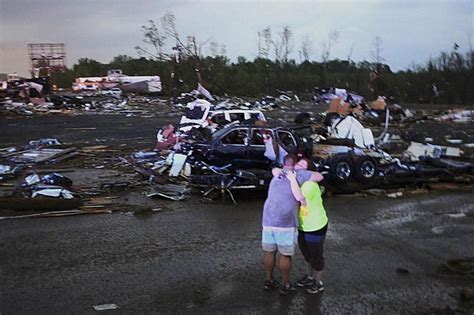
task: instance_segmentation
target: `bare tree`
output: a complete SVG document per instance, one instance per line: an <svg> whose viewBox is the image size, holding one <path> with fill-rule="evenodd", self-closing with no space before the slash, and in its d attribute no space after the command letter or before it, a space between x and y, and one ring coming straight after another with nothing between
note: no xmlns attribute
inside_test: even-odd
<svg viewBox="0 0 474 315"><path fill-rule="evenodd" d="M349 63L353 60L351 59L353 51L355 45L354 42L351 46L347 56L347 60Z"/></svg>
<svg viewBox="0 0 474 315"><path fill-rule="evenodd" d="M168 11L161 19L162 26L167 36L175 42L173 49L177 50L182 56L191 56L195 55L194 51L192 44L193 40L190 40L189 36L186 37L187 43L185 44L180 37L177 31L176 26L175 20L176 21L174 14Z"/></svg>
<svg viewBox="0 0 474 315"><path fill-rule="evenodd" d="M382 46L383 42L381 37L380 36L376 36L373 43L374 47L374 50L370 52L374 61L377 65L381 65L385 60L382 56L382 52L383 50Z"/></svg>
<svg viewBox="0 0 474 315"><path fill-rule="evenodd" d="M195 57L199 57L202 47L212 39L210 38L201 43L197 44L197 39L193 36L186 36L186 44L182 39L177 31L176 24L176 19L173 13L169 12L160 18L162 30L158 29L156 23L152 20L149 21L150 26L141 26L145 37L144 42L153 46L157 51L157 53L151 52L143 47L137 46L135 47L139 53L145 54L160 60L164 57L171 58L172 53L165 53L165 41L168 39L173 41L171 49L179 52L180 57L186 57L190 56Z"/></svg>
<svg viewBox="0 0 474 315"><path fill-rule="evenodd" d="M226 54L226 48L225 44L221 44L220 49L220 54L221 56L225 56Z"/></svg>
<svg viewBox="0 0 474 315"><path fill-rule="evenodd" d="M329 60L331 53L331 52L333 45L337 43L339 37L339 33L337 31L333 30L329 32L328 37L326 41L322 43L321 48L322 46L322 52L321 57L324 64Z"/></svg>
<svg viewBox="0 0 474 315"><path fill-rule="evenodd" d="M438 56L437 63L438 69L440 69L442 71L447 71L449 67L448 68L449 60L449 55L445 52L441 52L439 58Z"/></svg>
<svg viewBox="0 0 474 315"><path fill-rule="evenodd" d="M203 57L203 53L202 53L204 46L212 40L213 39L209 38L202 42L198 43L195 36L187 36L187 43L185 49L189 54L190 56L195 58L198 59Z"/></svg>
<svg viewBox="0 0 474 315"><path fill-rule="evenodd" d="M156 51L152 52L140 46L136 46L135 48L140 55L147 55L153 57L153 58L161 61L170 56L164 52L165 44L166 36L162 35L161 32L153 20L148 20L149 25L142 25L142 32L144 33L144 37L143 42L150 44Z"/></svg>
<svg viewBox="0 0 474 315"><path fill-rule="evenodd" d="M257 51L258 57L259 58L263 57L262 56L262 35L261 31L257 31L257 47L258 53Z"/></svg>
<svg viewBox="0 0 474 315"><path fill-rule="evenodd" d="M208 44L208 50L207 48L208 54L209 56L214 57L221 56L225 56L226 52L226 47L225 45L213 40L210 40ZM201 49L202 51L202 46Z"/></svg>
<svg viewBox="0 0 474 315"><path fill-rule="evenodd" d="M458 51L460 47L456 42L453 47L453 50L450 55L449 66L450 64L450 69L454 70L456 72L460 72L466 69L469 69L469 61L468 59L463 57L463 55Z"/></svg>
<svg viewBox="0 0 474 315"><path fill-rule="evenodd" d="M309 35L305 35L302 39L300 48L299 53L301 61L309 61L311 57L311 56L314 52L313 42L310 37Z"/></svg>
<svg viewBox="0 0 474 315"><path fill-rule="evenodd" d="M219 55L219 45L218 43L214 41L210 41L209 46L209 50L210 56L215 57L218 55Z"/></svg>
<svg viewBox="0 0 474 315"><path fill-rule="evenodd" d="M140 46L136 46L135 48L140 55L146 55L158 60L172 59L176 53L169 52L165 52L165 41L170 38L176 42L172 46L172 50L180 52L180 54L186 53L192 54L189 52L184 52L185 45L181 41L175 25L175 16L169 12L160 18L161 22L161 31L153 20L149 20L149 25L143 25L142 30L144 34L144 42L151 45L155 50L154 52Z"/></svg>
<svg viewBox="0 0 474 315"><path fill-rule="evenodd" d="M466 57L467 65L468 69L473 69L474 67L474 53L472 45L471 38L472 36L468 34L468 41L469 49L467 53L466 52Z"/></svg>
<svg viewBox="0 0 474 315"><path fill-rule="evenodd" d="M272 43L272 39L271 30L270 26L267 26L266 28L261 31L257 32L258 38L258 56L261 58L269 59L269 55Z"/></svg>
<svg viewBox="0 0 474 315"><path fill-rule="evenodd" d="M285 63L289 61L289 56L291 53L293 49L293 44L291 38L292 40L293 33L289 27L290 26L285 26L280 34L280 36L282 43L283 60Z"/></svg>
<svg viewBox="0 0 474 315"><path fill-rule="evenodd" d="M321 70L321 76L320 83L323 87L326 83L326 72L327 62L328 62L331 55L331 52L333 45L337 43L339 35L337 31L333 30L331 31L330 31L326 40L326 41L321 44L322 49L321 56L322 61Z"/></svg>
<svg viewBox="0 0 474 315"><path fill-rule="evenodd" d="M176 65L184 58L191 58L195 63L196 74L198 82L202 84L201 67L201 59L203 47L212 39L210 38L199 44L195 36L186 36L184 41L180 36L176 27L176 19L173 13L169 12L160 18L161 24L161 30L152 19L149 21L149 25L141 26L144 33L144 42L151 45L154 49L154 52L139 46L135 47L139 54L148 56L161 61L167 59L171 61L172 65L170 75L169 92L170 90L169 103L173 93L173 82L175 78ZM170 53L165 52L165 47L171 47ZM171 41L171 45L165 45L166 40ZM213 50L218 51L215 44Z"/></svg>
<svg viewBox="0 0 474 315"><path fill-rule="evenodd" d="M200 56L199 50L198 46L196 42L196 37L191 35L188 35L186 38L186 44L185 48L189 53L189 55L197 57Z"/></svg>
<svg viewBox="0 0 474 315"><path fill-rule="evenodd" d="M278 33L279 37L278 40L273 40L272 43L276 60L283 63L287 63L288 61L289 55L293 49L293 45L291 40L292 36L292 32L289 26L284 26L286 27L283 27L282 31Z"/></svg>

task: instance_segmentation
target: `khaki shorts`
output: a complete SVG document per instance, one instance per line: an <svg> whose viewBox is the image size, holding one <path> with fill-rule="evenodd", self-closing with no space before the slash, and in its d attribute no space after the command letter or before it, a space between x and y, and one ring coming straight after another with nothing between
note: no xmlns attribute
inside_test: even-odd
<svg viewBox="0 0 474 315"><path fill-rule="evenodd" d="M278 251L281 255L290 256L294 255L297 242L298 233L297 228L291 228L271 227L263 226L262 235L262 247L264 251L271 252Z"/></svg>

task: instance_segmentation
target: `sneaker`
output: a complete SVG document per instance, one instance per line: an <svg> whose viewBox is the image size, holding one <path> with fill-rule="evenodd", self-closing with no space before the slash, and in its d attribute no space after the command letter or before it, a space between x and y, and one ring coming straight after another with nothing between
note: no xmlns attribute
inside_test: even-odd
<svg viewBox="0 0 474 315"><path fill-rule="evenodd" d="M279 282L277 280L273 279L270 281L265 281L263 289L266 291L271 291L279 288L280 286Z"/></svg>
<svg viewBox="0 0 474 315"><path fill-rule="evenodd" d="M324 290L323 282L321 281L314 281L313 285L306 289L306 293L313 294L320 292Z"/></svg>
<svg viewBox="0 0 474 315"><path fill-rule="evenodd" d="M296 287L290 283L286 286L281 286L279 291L280 295L287 295L292 294L297 292Z"/></svg>
<svg viewBox="0 0 474 315"><path fill-rule="evenodd" d="M315 279L307 275L306 275L300 279L296 282L296 286L301 287L307 287L311 286L314 283Z"/></svg>

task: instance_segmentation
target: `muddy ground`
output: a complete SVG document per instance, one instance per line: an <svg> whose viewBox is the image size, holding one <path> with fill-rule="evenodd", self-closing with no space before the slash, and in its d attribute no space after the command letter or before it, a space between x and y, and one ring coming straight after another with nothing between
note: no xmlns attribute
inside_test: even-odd
<svg viewBox="0 0 474 315"><path fill-rule="evenodd" d="M84 154L54 165L46 165L35 169L62 170L85 192L91 192L105 182L118 181L138 182L138 186L107 190L87 198L111 197L105 208L113 213L51 218L24 218L0 220L0 254L2 258L0 314L36 313L92 313L94 305L116 303L122 313L249 313L368 314L427 314L453 310L468 314L473 312L473 305L460 299L461 289L473 286L472 276L442 272L440 268L447 260L474 257L474 248L471 244L474 237L472 191L429 191L425 189L405 191L401 198L393 199L384 196L334 195L325 199L330 225L326 246L325 293L308 295L302 291L291 297L280 297L277 292L264 292L260 242L261 212L266 192L236 194L238 206L228 202L202 203L198 194L187 200L179 202L146 198L143 194L147 187L133 171L117 164L118 158L136 150L153 148L156 129L165 123L178 121L180 114L157 112L152 115L103 115L47 116L28 118L0 117L0 147L23 144L30 140L51 137L60 139L67 146L84 147L96 145L110 146L105 152ZM416 128L418 137L429 136L442 141L447 133L465 137L464 142L473 142L473 124L440 124L429 121L405 128ZM308 104L303 107L286 108L266 116L290 121L294 113L313 108ZM292 279L296 280L304 271L302 256L298 253L295 258ZM2 216L11 215L11 211L2 211Z"/></svg>

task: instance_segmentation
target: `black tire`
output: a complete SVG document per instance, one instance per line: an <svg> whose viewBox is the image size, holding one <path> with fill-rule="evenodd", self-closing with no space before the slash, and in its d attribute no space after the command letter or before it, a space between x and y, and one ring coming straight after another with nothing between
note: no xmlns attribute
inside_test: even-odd
<svg viewBox="0 0 474 315"><path fill-rule="evenodd" d="M362 157L357 160L355 164L354 174L357 180L364 182L370 181L370 180L374 179L377 175L378 170L376 161L372 158L368 157Z"/></svg>
<svg viewBox="0 0 474 315"><path fill-rule="evenodd" d="M341 183L345 183L349 181L353 177L354 169L352 161L348 157L344 156L335 157L329 162L330 168L330 173L332 178L336 181Z"/></svg>

